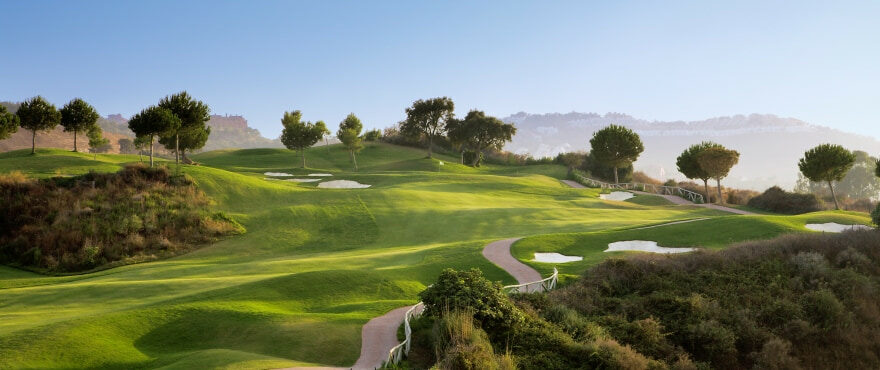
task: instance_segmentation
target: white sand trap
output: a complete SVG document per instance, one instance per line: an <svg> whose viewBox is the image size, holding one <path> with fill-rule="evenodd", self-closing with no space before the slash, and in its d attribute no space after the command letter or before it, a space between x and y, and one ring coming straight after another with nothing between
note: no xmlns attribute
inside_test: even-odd
<svg viewBox="0 0 880 370"><path fill-rule="evenodd" d="M311 173L313 174L308 174L308 176L315 177L329 177L334 175L327 173Z"/></svg>
<svg viewBox="0 0 880 370"><path fill-rule="evenodd" d="M631 251L636 251L658 253L668 254L673 253L681 253L694 251L697 248L670 248L658 246L657 242L650 241L633 240L635 241L623 241L610 243L604 252Z"/></svg>
<svg viewBox="0 0 880 370"><path fill-rule="evenodd" d="M565 263L569 262L580 261L584 258L580 256L568 256L557 253L534 253L534 262L553 263Z"/></svg>
<svg viewBox="0 0 880 370"><path fill-rule="evenodd" d="M286 173L274 172L265 172L264 174L265 176L284 177L294 176L294 175Z"/></svg>
<svg viewBox="0 0 880 370"><path fill-rule="evenodd" d="M322 180L320 179L300 178L294 178L290 179L283 180L286 181L302 183L315 182Z"/></svg>
<svg viewBox="0 0 880 370"><path fill-rule="evenodd" d="M345 180L336 180L332 181L328 181L319 183L317 187L322 188L347 189L351 189L368 188L372 185L362 184L355 181Z"/></svg>
<svg viewBox="0 0 880 370"><path fill-rule="evenodd" d="M810 230L823 232L838 233L848 230L867 230L872 228L864 225L846 225L835 223L824 223L822 224L806 224L805 227Z"/></svg>
<svg viewBox="0 0 880 370"><path fill-rule="evenodd" d="M634 197L633 193L616 191L609 194L599 194L600 199L606 200L623 201Z"/></svg>

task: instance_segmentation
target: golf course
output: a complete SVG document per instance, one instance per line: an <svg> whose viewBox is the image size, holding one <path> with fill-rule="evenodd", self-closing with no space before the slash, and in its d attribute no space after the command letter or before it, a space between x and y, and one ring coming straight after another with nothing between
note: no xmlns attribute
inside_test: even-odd
<svg viewBox="0 0 880 370"><path fill-rule="evenodd" d="M637 252L604 252L610 242L637 240L654 241L663 247L721 249L737 242L770 238L787 233L809 233L807 223L871 224L866 213L823 211L794 216L772 215L737 215L722 210L672 203L658 196L638 195L626 201L599 200L600 189L573 188L560 181L568 178L565 166L555 164L462 166L458 157L436 154L429 160L423 150L370 141L358 155L356 172L341 145L307 148L308 168L299 168L299 153L283 149L217 150L190 156L200 165L181 165L179 169L213 200L212 209L226 213L248 230L175 257L76 274L46 275L0 265L0 368L278 368L300 366L352 366L360 354L362 325L392 310L418 302L418 294L446 268L481 270L491 280L515 285L515 278L482 256L483 247L496 240L523 237L511 246L511 255L546 276L558 267L563 285L602 260ZM77 153L58 149L40 149L32 156L29 149L0 153L0 173L20 172L29 177L44 178L121 170L125 164L142 161L137 155ZM533 262L536 251L584 257L579 261L558 264ZM321 182L350 180L370 187L355 189L321 188ZM301 182L286 180L307 178L321 181ZM174 161L161 163L174 168Z"/></svg>

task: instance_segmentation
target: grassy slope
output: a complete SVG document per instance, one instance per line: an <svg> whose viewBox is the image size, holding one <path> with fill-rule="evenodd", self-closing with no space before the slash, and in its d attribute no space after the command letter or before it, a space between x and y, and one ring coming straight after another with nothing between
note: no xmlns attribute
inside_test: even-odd
<svg viewBox="0 0 880 370"><path fill-rule="evenodd" d="M416 302L416 294L434 279L443 267L481 268L490 279L512 283L512 278L479 255L484 244L492 239L553 233L584 232L719 215L717 211L694 207L642 205L629 202L607 202L596 199L597 189L569 189L556 180L566 174L561 166L504 167L488 165L478 170L456 164L457 158L423 159L423 151L372 143L358 156L361 172L350 172L347 154L337 146L307 150L309 170L296 169L300 159L291 151L271 149L208 152L194 157L205 165L183 167L217 203L217 207L234 215L249 229L247 234L222 241L189 254L162 261L122 267L80 276L45 277L0 266L0 367L104 367L127 368L168 366L184 368L226 366L261 368L304 364L351 365L360 351L360 327L371 318L399 306ZM58 150L43 150L35 157L20 151L0 154L0 172L18 170L35 176L116 170L125 162L137 161L137 156L99 155L96 162L91 156ZM266 171L297 173L330 172L338 179L350 179L373 185L370 189L346 190L315 189L313 185L263 179Z"/></svg>
<svg viewBox="0 0 880 370"><path fill-rule="evenodd" d="M617 230L593 232L540 235L521 240L512 246L512 255L545 274L552 271L553 267L557 267L562 274L579 275L589 267L609 257L638 252L604 252L610 242L637 240L657 241L660 246L669 247L697 247L716 249L735 243L749 240L768 239L784 233L799 232L811 232L803 226L808 223L836 222L843 224L871 224L867 215L862 213L825 211L793 216L760 215L756 216L727 216L691 222L638 230ZM584 256L583 261L561 264L539 263L530 261L535 252L556 252L566 255Z"/></svg>

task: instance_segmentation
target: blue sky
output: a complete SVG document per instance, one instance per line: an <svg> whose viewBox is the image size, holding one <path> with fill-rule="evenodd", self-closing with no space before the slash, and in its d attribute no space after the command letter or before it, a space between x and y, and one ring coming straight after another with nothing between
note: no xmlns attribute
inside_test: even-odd
<svg viewBox="0 0 880 370"><path fill-rule="evenodd" d="M75 96L88 100L103 114L120 113L129 116L166 95L185 89L210 105L216 114L242 114L266 136L275 137L280 131L280 118L285 110L301 109L306 120L323 120L333 127L350 112L357 113L368 127L386 127L402 119L404 109L415 99L447 95L454 99L459 115L476 108L501 117L518 112L622 112L650 120L694 120L731 114L768 113L791 117L880 138L880 1L849 2L769 1L635 1L631 2L409 1L277 1L0 1L0 41L4 47L0 63L0 100L20 101L39 93L60 106Z"/></svg>

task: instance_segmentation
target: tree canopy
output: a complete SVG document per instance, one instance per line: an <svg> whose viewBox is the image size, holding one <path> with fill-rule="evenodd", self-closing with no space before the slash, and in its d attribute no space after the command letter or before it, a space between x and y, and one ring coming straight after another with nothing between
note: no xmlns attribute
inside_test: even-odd
<svg viewBox="0 0 880 370"><path fill-rule="evenodd" d="M133 131L141 143L145 143L149 146L150 152L150 165L153 166L153 149L154 137L159 136L167 136L169 132L175 132L180 127L181 123L180 119L173 113L169 110L158 106L150 106L132 117L128 124L130 130Z"/></svg>
<svg viewBox="0 0 880 370"><path fill-rule="evenodd" d="M105 152L110 149L109 140L103 137L103 130L97 125L92 125L87 128L87 136L89 140L88 144L95 156L100 152Z"/></svg>
<svg viewBox="0 0 880 370"><path fill-rule="evenodd" d="M180 120L180 125L160 135L159 142L167 148L174 148L176 160L179 164L180 155L187 150L197 150L204 146L210 133L210 128L205 125L210 118L210 108L204 103L191 97L185 90L176 94L162 98L157 105L172 112Z"/></svg>
<svg viewBox="0 0 880 370"><path fill-rule="evenodd" d="M406 111L407 118L400 125L401 133L410 137L424 137L428 142L428 158L432 157L433 140L437 136L443 133L446 129L446 124L450 122L454 117L454 104L451 98L445 97L439 97L425 100L416 100Z"/></svg>
<svg viewBox="0 0 880 370"><path fill-rule="evenodd" d="M727 149L719 145L704 149L699 154L697 158L699 165L704 172L717 181L717 203L723 203L721 184L721 179L727 176L731 168L738 163L739 157L739 153L734 150Z"/></svg>
<svg viewBox="0 0 880 370"><path fill-rule="evenodd" d="M363 148L361 133L363 126L359 118L354 115L354 113L351 113L339 124L339 128L337 132L337 137L348 150L356 172L358 168L355 153L359 151Z"/></svg>
<svg viewBox="0 0 880 370"><path fill-rule="evenodd" d="M19 117L12 113L7 111L6 107L0 104L0 140L8 138L18 130L19 124Z"/></svg>
<svg viewBox="0 0 880 370"><path fill-rule="evenodd" d="M840 145L830 144L823 144L806 151L804 157L799 160L799 169L804 176L814 182L826 182L829 186L836 209L840 208L834 192L833 182L842 180L853 166L857 157L851 152Z"/></svg>
<svg viewBox="0 0 880 370"><path fill-rule="evenodd" d="M613 124L594 133L593 137L590 141L591 149L591 153L596 159L613 167L614 171L615 183L619 183L618 168L627 166L636 161L640 154L644 151L644 147L638 135L633 131L625 127Z"/></svg>
<svg viewBox="0 0 880 370"><path fill-rule="evenodd" d="M322 139L324 135L330 133L323 121L311 122L302 121L302 113L298 110L290 112L285 112L281 120L283 128L280 140L288 149L300 151L302 162L302 168L306 168L306 163L304 151L315 144Z"/></svg>
<svg viewBox="0 0 880 370"><path fill-rule="evenodd" d="M690 179L700 179L704 182L704 186L707 203L709 199L709 194L708 181L711 177L700 165L698 158L702 152L710 148L724 148L721 145L713 142L704 141L702 143L693 145L688 148L679 155L676 161L678 171Z"/></svg>
<svg viewBox="0 0 880 370"><path fill-rule="evenodd" d="M89 132L93 126L97 126L97 122L100 116L92 105L79 98L75 98L60 109L61 117L60 123L64 128L64 132L73 132L74 142L74 147L73 151L77 151L77 133L84 131Z"/></svg>
<svg viewBox="0 0 880 370"><path fill-rule="evenodd" d="M22 103L16 113L19 119L21 127L32 131L32 154L35 154L35 139L37 131L48 131L53 129L61 122L61 115L54 105L53 105L40 96L36 96Z"/></svg>
<svg viewBox="0 0 880 370"><path fill-rule="evenodd" d="M470 145L472 149L476 154L473 160L472 166L477 167L480 165L482 157L482 150L489 149L501 149L505 143L510 141L517 130L514 125L506 123L495 117L487 116L484 112L476 110L471 110L462 122L455 129L459 131L458 135L464 135L468 138L464 142Z"/></svg>

